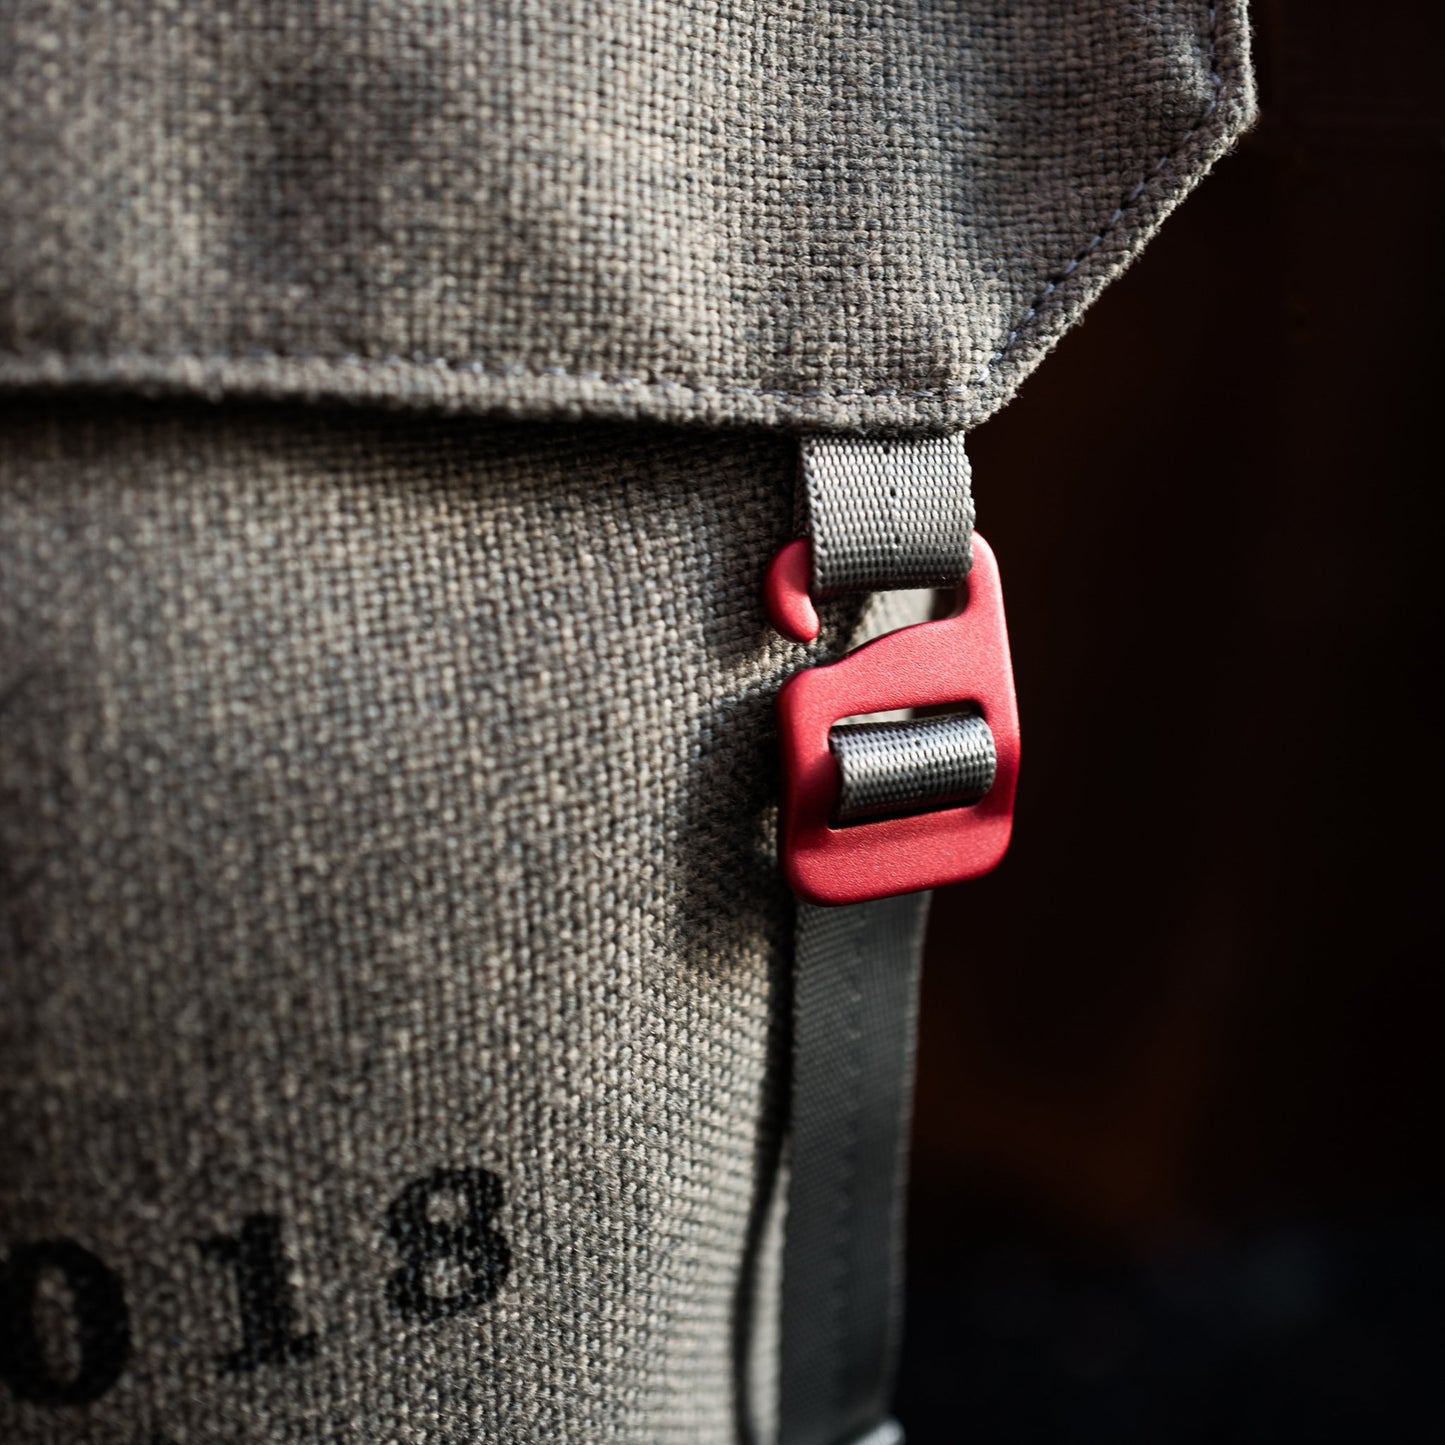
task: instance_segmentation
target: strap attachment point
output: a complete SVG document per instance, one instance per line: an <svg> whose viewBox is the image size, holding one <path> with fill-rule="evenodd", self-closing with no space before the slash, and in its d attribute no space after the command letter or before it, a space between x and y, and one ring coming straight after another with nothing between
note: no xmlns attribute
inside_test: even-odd
<svg viewBox="0 0 1445 1445"><path fill-rule="evenodd" d="M820 630L820 620L811 596L812 546L806 538L789 542L778 551L769 565L764 582L764 601L769 620L779 633L793 641L808 643L816 639Z"/></svg>
<svg viewBox="0 0 1445 1445"><path fill-rule="evenodd" d="M948 618L904 628L870 642L836 663L806 670L791 677L778 694L778 717L784 776L780 854L786 878L798 896L817 904L855 903L930 888L983 875L999 864L1010 841L1020 751L1019 724L1005 617L996 561L986 542L975 533L973 565L962 607ZM968 705L977 708L992 734L997 759L993 783L978 803L837 826L841 787L840 767L829 742L833 726L842 718L910 708Z"/></svg>

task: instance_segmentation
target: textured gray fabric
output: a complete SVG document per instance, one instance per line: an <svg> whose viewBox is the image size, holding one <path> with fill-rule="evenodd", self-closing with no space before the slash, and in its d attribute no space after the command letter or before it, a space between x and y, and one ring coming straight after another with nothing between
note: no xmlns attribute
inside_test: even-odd
<svg viewBox="0 0 1445 1445"><path fill-rule="evenodd" d="M817 597L852 591L948 586L962 581L970 567L974 512L969 464L962 433L924 438L866 438L817 435L805 437L800 444L800 475L812 548L812 592Z"/></svg>
<svg viewBox="0 0 1445 1445"><path fill-rule="evenodd" d="M1247 121L1253 104L1241 3L982 0L977 5L507 0L242 0L221 6L17 0L0 7L0 387L72 391L0 407L0 1435L18 1445L335 1445L766 1439L783 1046L791 913L772 858L770 699L780 679L894 604L834 603L815 649L781 643L761 619L758 577L787 527L792 445L753 434L689 438L596 418L936 432L988 416ZM840 1307L856 1344L894 1270L875 1254ZM246 397L426 408L428 418L240 407ZM228 406L82 402L79 386L227 398ZM586 423L547 431L450 419L489 411ZM887 1377L872 1354L839 1396L844 1411Z"/></svg>
<svg viewBox="0 0 1445 1445"><path fill-rule="evenodd" d="M93 384L372 400L542 415L611 415L834 428L971 426L994 410L1250 118L1253 103L1242 0L977 0L967 5L860 0L493 0L241 0L223 5L83 0L9 0L0 18L0 382Z"/></svg>
<svg viewBox="0 0 1445 1445"><path fill-rule="evenodd" d="M993 784L998 760L991 730L983 717L956 714L906 721L875 722L838 725L830 733L830 747L840 772L838 821L847 822L918 807L958 802L983 796Z"/></svg>
<svg viewBox="0 0 1445 1445"><path fill-rule="evenodd" d="M777 1160L792 914L773 856L771 698L784 674L841 646L863 603L836 603L815 650L778 640L760 610L760 563L788 530L789 440L604 426L541 428L259 408L25 401L0 408L0 1207L0 1440L208 1445L734 1440L745 1423L741 1345L777 1271L757 1266ZM25 1377L23 1356L37 1330L44 1368ZM117 1321L101 1266L124 1295L125 1331Z"/></svg>
<svg viewBox="0 0 1445 1445"><path fill-rule="evenodd" d="M904 1190L913 1075L919 969L930 894L918 893L835 909L798 904L793 1091L788 1147L790 1173L783 1272L779 1421L780 1445L851 1445L881 1429L885 1440L901 1321Z"/></svg>

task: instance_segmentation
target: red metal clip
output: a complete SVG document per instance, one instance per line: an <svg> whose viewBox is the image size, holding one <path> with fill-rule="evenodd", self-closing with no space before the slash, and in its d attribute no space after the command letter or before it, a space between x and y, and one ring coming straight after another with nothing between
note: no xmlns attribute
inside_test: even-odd
<svg viewBox="0 0 1445 1445"><path fill-rule="evenodd" d="M972 566L959 610L946 619L906 627L872 641L835 663L797 673L781 689L776 702L784 772L780 854L788 883L804 900L821 904L851 904L982 876L1001 862L1010 841L1020 750L1019 727L1005 617L996 561L986 542L974 533ZM979 803L834 827L841 779L829 745L830 730L840 719L882 711L967 703L977 705L993 732L998 758L995 783ZM795 596L776 595L787 589L806 591L807 571L793 554L786 565L770 567L767 584L769 612L776 620L807 617Z"/></svg>

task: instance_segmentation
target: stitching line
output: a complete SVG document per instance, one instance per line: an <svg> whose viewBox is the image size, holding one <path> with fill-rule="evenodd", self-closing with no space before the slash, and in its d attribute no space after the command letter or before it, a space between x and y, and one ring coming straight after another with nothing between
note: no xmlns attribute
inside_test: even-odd
<svg viewBox="0 0 1445 1445"><path fill-rule="evenodd" d="M290 353L257 348L240 355L222 352L116 352L98 359L111 362L171 360L228 364L242 361L316 363L372 368L378 366L418 366L499 379L548 377L662 391L683 391L698 395L738 395L794 401L868 399L935 400L966 395L973 385L982 385L1008 356L1022 336L1138 203L1151 182L1178 160L1219 109L1224 84L1218 68L1219 7L1211 2L1206 8L1208 27L1210 100L1197 121L1179 139L1172 150L1155 162L1142 179L1125 195L1102 226L1073 257L1047 279L1042 289L1012 325L1001 348L975 373L972 382L912 390L866 387L837 390L822 388L798 392L736 385L711 385L610 374L594 370L570 371L563 367L487 366L486 362L425 355L369 357L357 354ZM64 361L76 359L61 353L49 353Z"/></svg>
<svg viewBox="0 0 1445 1445"><path fill-rule="evenodd" d="M1208 23L1210 100L1199 118L1176 144L1174 150L1159 159L1140 181L1129 191L1102 227L1088 241L1084 247L1047 281L1044 287L1008 333L1004 345L977 374L975 380L980 383L987 378L989 371L1003 361L1019 339L1021 333L1038 317L1040 309L1068 280L1137 203L1151 180L1166 170L1186 149L1217 111L1221 97L1223 82L1218 70L1218 9L1214 2L1207 6Z"/></svg>

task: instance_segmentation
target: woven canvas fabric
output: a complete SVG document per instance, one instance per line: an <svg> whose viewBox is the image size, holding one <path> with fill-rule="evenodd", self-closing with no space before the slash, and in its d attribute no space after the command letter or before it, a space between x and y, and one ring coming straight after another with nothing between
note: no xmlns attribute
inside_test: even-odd
<svg viewBox="0 0 1445 1445"><path fill-rule="evenodd" d="M0 994L0 1436L4 1441L272 1445L307 1442L724 1441L740 1436L759 1244L774 1184L791 913L773 858L771 700L781 677L816 654L772 634L760 608L759 562L789 530L789 441L606 424L552 428L270 408L55 400L0 407ZM865 604L832 603L819 649L835 649Z"/></svg>
<svg viewBox="0 0 1445 1445"><path fill-rule="evenodd" d="M791 527L795 442L745 428L960 429L989 415L1246 122L1253 104L1240 3L990 0L974 3L463 0L242 0L222 6L17 0L0 8L0 746L0 1439L26 1445L266 1445L763 1439L776 1342L777 1171L792 915L773 856L771 699L783 676L862 633L918 620L918 595L832 601L814 649L782 643L762 620L760 572Z"/></svg>
<svg viewBox="0 0 1445 1445"><path fill-rule="evenodd" d="M968 5L861 0L606 0L586 4L539 0L328 0L161 6L149 0L13 0L0 16L0 380L386 401L528 415L600 415L835 428L969 426L991 413L1249 119L1253 105L1242 0L975 0Z"/></svg>

